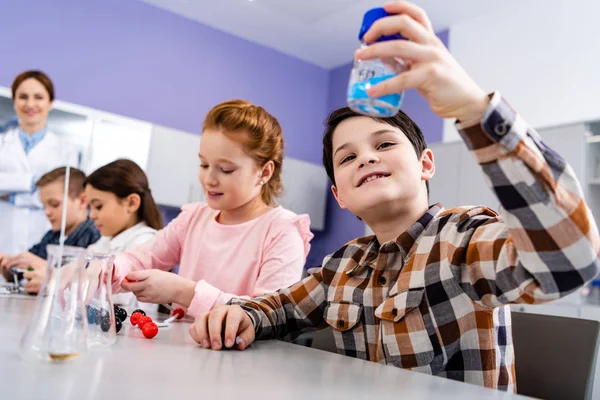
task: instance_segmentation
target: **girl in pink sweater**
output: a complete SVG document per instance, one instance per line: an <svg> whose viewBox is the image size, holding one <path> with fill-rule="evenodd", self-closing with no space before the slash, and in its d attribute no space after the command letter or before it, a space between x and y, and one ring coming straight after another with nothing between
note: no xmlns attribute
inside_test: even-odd
<svg viewBox="0 0 600 400"><path fill-rule="evenodd" d="M195 315L227 302L233 297L252 297L289 286L300 279L312 236L309 215L298 215L275 204L274 199L282 191L281 176L283 152L283 138L279 122L262 108L241 100L233 100L215 106L206 117L201 138L199 179L207 202L183 206L180 215L148 242L130 251L119 254L116 259L113 280L113 291L124 290L133 292L139 301L154 303L175 303L186 308L189 315ZM179 263L179 274L166 272Z"/></svg>

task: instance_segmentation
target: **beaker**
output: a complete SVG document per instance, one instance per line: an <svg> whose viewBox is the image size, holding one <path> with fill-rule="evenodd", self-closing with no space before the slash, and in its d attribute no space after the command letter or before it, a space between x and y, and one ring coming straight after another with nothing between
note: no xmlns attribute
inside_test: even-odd
<svg viewBox="0 0 600 400"><path fill-rule="evenodd" d="M116 341L116 330L114 310L112 299L112 289L111 282L115 255L104 253L90 253L85 256L86 264L87 287L86 306L86 313L88 324L88 343L89 347L99 347L111 345Z"/></svg>
<svg viewBox="0 0 600 400"><path fill-rule="evenodd" d="M48 261L45 277L37 296L35 309L29 325L21 339L20 350L23 358L35 360L62 361L73 358L81 354L87 347L87 324L83 299L83 293L86 279L84 275L84 257L86 250L82 248L69 246L47 245Z"/></svg>

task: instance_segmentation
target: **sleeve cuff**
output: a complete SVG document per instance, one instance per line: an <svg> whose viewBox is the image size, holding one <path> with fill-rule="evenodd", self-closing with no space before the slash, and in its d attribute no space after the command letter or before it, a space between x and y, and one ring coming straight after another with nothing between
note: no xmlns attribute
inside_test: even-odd
<svg viewBox="0 0 600 400"><path fill-rule="evenodd" d="M495 92L490 95L490 103L483 117L479 123L471 124L457 122L456 127L470 150L476 152L493 145L500 144L504 153L513 151L523 139L527 132L527 128L525 123L499 92Z"/></svg>
<svg viewBox="0 0 600 400"><path fill-rule="evenodd" d="M251 308L244 305L240 305L244 311L250 318L255 329L255 335L256 339L260 339L262 336L262 325L261 321L260 316L256 310Z"/></svg>
<svg viewBox="0 0 600 400"><path fill-rule="evenodd" d="M212 309L217 301L222 292L222 291L211 285L204 280L201 280L196 283L194 296L188 308L188 314L195 316L201 313L206 312Z"/></svg>
<svg viewBox="0 0 600 400"><path fill-rule="evenodd" d="M123 273L122 269L117 267L124 264L123 259L124 258L122 254L116 255L113 265L113 270L111 282L112 284L112 293L114 294L119 293L124 291L121 288L121 282L126 278L127 272Z"/></svg>
<svg viewBox="0 0 600 400"><path fill-rule="evenodd" d="M261 319L259 314L256 309L252 308L247 305L249 302L246 300L238 298L233 298L226 304L231 305L239 305L243 310L250 318L255 329L256 339L260 336L262 331L261 326Z"/></svg>

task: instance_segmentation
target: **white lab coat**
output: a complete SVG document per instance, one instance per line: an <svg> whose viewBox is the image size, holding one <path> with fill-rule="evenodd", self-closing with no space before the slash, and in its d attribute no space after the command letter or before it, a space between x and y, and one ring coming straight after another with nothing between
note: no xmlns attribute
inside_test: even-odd
<svg viewBox="0 0 600 400"><path fill-rule="evenodd" d="M157 231L149 226L144 222L141 222L113 237L101 237L98 241L87 248L89 252L97 252L117 254L130 250L141 244L146 242L153 238ZM113 303L132 308L139 307L143 308L145 311L157 309L157 305L137 302L133 293L128 292L118 293L112 295Z"/></svg>
<svg viewBox="0 0 600 400"><path fill-rule="evenodd" d="M32 192L33 183L44 174L56 168L68 165L78 167L78 154L74 146L68 143L52 132L48 130L43 139L26 155L19 137L18 131L16 128L0 134L0 196L12 193L16 193L14 205L8 202L0 200L0 253L16 254L26 250L39 241L50 228L37 190Z"/></svg>

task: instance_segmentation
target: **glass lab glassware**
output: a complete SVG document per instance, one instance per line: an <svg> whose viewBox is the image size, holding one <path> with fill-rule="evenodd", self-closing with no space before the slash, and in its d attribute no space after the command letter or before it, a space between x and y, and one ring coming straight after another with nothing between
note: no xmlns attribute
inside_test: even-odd
<svg viewBox="0 0 600 400"><path fill-rule="evenodd" d="M86 293L86 316L88 324L88 347L102 347L112 345L116 340L117 335L115 321L115 316L112 298L112 287L111 282L114 265L114 255L106 253L88 253L85 258L87 282Z"/></svg>
<svg viewBox="0 0 600 400"><path fill-rule="evenodd" d="M87 322L83 300L83 295L86 279L84 273L84 257L86 250L82 248L67 246L47 245L48 261L45 276L36 299L35 309L28 326L21 340L20 351L22 357L29 360L64 361L77 357L87 349Z"/></svg>

